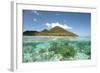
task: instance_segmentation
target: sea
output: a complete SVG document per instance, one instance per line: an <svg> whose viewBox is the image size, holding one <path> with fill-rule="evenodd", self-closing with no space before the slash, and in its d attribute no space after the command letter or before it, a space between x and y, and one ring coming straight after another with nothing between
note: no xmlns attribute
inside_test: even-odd
<svg viewBox="0 0 100 73"><path fill-rule="evenodd" d="M23 62L25 63L32 62L41 62L56 61L68 61L83 60L90 60L91 58L91 37L89 36L74 37L58 36L23 36L23 44L22 42L23 50L22 54L23 58Z"/></svg>

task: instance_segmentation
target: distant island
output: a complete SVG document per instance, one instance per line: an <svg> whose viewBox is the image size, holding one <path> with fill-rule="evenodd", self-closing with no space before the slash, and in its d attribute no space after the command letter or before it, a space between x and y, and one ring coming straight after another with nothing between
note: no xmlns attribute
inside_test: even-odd
<svg viewBox="0 0 100 73"><path fill-rule="evenodd" d="M37 31L25 31L24 30L23 35L30 36L75 36L73 37L77 36L75 37L79 36L74 33L66 30L58 26L56 26L52 28L48 30L49 29L45 29L39 32Z"/></svg>

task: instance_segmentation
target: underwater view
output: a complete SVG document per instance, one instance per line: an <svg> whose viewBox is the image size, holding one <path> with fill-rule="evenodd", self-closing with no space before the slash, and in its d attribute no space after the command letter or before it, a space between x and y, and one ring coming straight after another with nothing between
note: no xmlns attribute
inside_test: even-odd
<svg viewBox="0 0 100 73"><path fill-rule="evenodd" d="M39 36L23 36L23 62L27 63L28 62L41 62L45 61L43 62L50 61L65 61L80 60L86 60L91 59L91 41L90 37L59 37L55 36L57 37L53 36L55 37Z"/></svg>

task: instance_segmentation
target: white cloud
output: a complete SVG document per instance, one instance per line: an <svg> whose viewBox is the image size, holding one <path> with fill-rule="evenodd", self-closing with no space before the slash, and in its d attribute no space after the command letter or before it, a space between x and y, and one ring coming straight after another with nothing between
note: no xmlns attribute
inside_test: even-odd
<svg viewBox="0 0 100 73"><path fill-rule="evenodd" d="M72 29L72 27L71 27L66 24L61 24L58 22L54 23L46 23L46 25L48 28L48 29L52 28L56 26L58 26L65 29Z"/></svg>
<svg viewBox="0 0 100 73"><path fill-rule="evenodd" d="M31 11L35 14L38 15L40 15L39 12L35 11Z"/></svg>
<svg viewBox="0 0 100 73"><path fill-rule="evenodd" d="M33 18L33 21L36 22L38 20L35 18Z"/></svg>

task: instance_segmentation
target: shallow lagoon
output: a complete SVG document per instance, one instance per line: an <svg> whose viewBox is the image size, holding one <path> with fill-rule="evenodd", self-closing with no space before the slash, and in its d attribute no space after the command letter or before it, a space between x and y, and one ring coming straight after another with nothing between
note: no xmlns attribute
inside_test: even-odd
<svg viewBox="0 0 100 73"><path fill-rule="evenodd" d="M86 60L91 59L91 38L89 37L60 37L58 36L54 37L56 36L52 37L54 36L48 37L50 36L46 37L48 36L43 37L45 36L23 36L23 62L27 63L28 62L36 62L51 61L65 61L80 60Z"/></svg>

